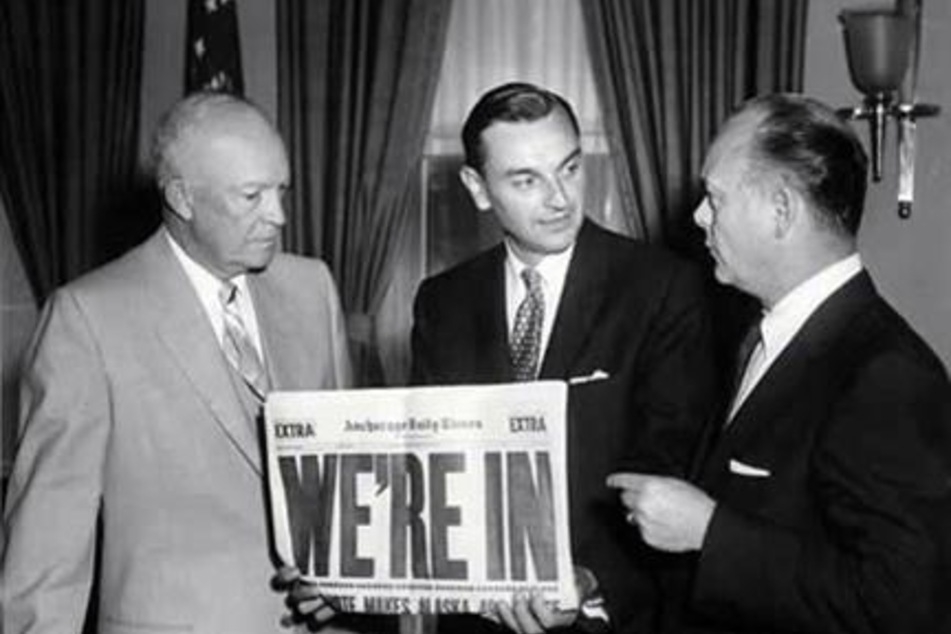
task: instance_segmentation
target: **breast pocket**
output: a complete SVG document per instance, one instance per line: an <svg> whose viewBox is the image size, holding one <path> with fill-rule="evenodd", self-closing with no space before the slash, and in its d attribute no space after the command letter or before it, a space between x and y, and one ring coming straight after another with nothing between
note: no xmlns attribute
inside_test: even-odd
<svg viewBox="0 0 951 634"><path fill-rule="evenodd" d="M790 455L774 456L769 460L749 454L744 455L734 454L727 466L728 472L719 498L727 504L739 510L765 518L776 524L794 526L799 524L804 516L808 516L812 497L808 484L808 475L805 469L805 463L791 450Z"/></svg>

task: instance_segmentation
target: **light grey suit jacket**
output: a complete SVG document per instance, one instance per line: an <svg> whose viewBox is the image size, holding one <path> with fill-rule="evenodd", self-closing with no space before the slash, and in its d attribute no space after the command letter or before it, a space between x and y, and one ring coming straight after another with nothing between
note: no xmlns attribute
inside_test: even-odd
<svg viewBox="0 0 951 634"><path fill-rule="evenodd" d="M87 606L97 545L97 517L101 515L99 631L107 634L186 631L215 634L278 632L284 598L268 586L274 572L258 432L243 405L210 324L191 285L161 231L122 258L56 291L47 302L24 368L20 438L4 515L6 539L0 574L0 608L4 634L79 632ZM249 277L272 389L313 389L346 387L351 379L344 325L336 289L325 265L317 260L279 254L266 271Z"/></svg>

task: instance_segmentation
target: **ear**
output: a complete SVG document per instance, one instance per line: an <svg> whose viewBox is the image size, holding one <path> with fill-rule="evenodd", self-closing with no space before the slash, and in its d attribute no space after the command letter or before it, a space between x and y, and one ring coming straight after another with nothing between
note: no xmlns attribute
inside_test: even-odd
<svg viewBox="0 0 951 634"><path fill-rule="evenodd" d="M491 202L484 179L478 171L469 165L464 165L461 169L459 175L463 184L468 191L473 202L480 211L488 211L492 206Z"/></svg>
<svg viewBox="0 0 951 634"><path fill-rule="evenodd" d="M795 225L798 219L802 217L802 200L798 193L782 183L774 191L771 198L774 217L774 235L777 239L781 239L788 235Z"/></svg>
<svg viewBox="0 0 951 634"><path fill-rule="evenodd" d="M161 186L161 192L166 207L172 211L178 217L187 222L192 220L194 213L193 214L191 196L183 180L179 178L169 179L165 184Z"/></svg>

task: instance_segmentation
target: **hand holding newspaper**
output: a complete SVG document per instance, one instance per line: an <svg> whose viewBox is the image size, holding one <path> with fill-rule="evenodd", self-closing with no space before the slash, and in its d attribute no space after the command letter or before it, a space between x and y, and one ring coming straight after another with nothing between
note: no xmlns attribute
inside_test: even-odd
<svg viewBox="0 0 951 634"><path fill-rule="evenodd" d="M577 608L568 529L565 430L567 387L563 381L546 381L501 385L271 393L265 407L268 474L275 545L280 558L315 583L343 611L404 614L487 613L497 601L508 602L516 592L537 591L560 610Z"/></svg>

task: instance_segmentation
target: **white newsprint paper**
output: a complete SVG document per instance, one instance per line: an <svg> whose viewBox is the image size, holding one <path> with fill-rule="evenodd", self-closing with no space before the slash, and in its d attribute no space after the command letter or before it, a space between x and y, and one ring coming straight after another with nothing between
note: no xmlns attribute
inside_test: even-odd
<svg viewBox="0 0 951 634"><path fill-rule="evenodd" d="M271 393L265 407L268 473L275 544L279 557L314 582L344 611L399 614L485 612L497 601L511 601L516 592L537 590L562 610L577 607L570 551L566 471L566 384L559 380L502 385Z"/></svg>

